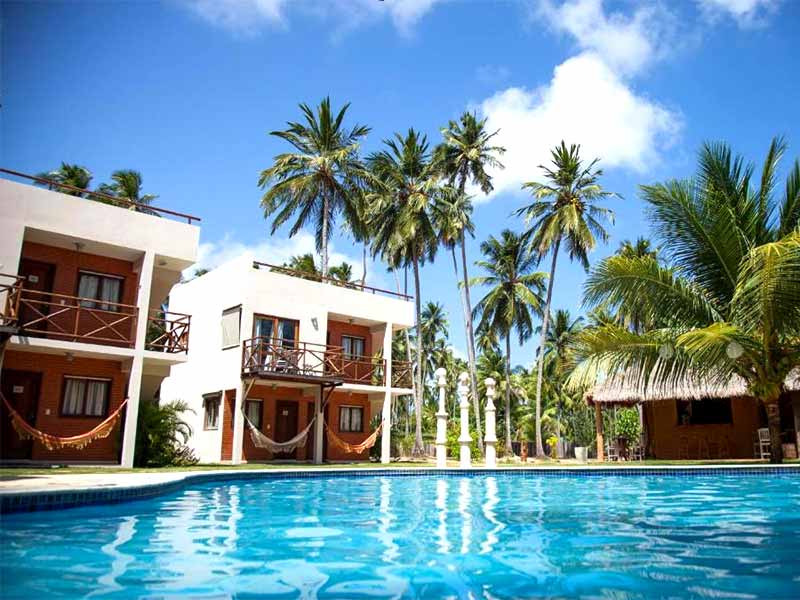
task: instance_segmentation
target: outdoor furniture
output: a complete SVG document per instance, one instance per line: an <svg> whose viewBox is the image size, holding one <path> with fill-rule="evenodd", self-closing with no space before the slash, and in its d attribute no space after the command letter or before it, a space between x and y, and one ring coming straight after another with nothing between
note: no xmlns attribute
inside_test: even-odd
<svg viewBox="0 0 800 600"><path fill-rule="evenodd" d="M644 448L640 441L633 446L629 449L629 455L631 460L641 461L644 460Z"/></svg>
<svg viewBox="0 0 800 600"><path fill-rule="evenodd" d="M678 458L688 460L692 458L691 453L691 439L686 435L681 435L679 439Z"/></svg>
<svg viewBox="0 0 800 600"><path fill-rule="evenodd" d="M771 442L768 428L759 428L756 433L756 437L754 443L754 457L762 459L769 459L771 456Z"/></svg>
<svg viewBox="0 0 800 600"><path fill-rule="evenodd" d="M709 441L705 438L702 437L697 440L698 451L697 456L698 459L710 459L711 457Z"/></svg>
<svg viewBox="0 0 800 600"><path fill-rule="evenodd" d="M606 456L607 460L612 461L619 461L619 453L618 448L616 442L609 441L606 447Z"/></svg>

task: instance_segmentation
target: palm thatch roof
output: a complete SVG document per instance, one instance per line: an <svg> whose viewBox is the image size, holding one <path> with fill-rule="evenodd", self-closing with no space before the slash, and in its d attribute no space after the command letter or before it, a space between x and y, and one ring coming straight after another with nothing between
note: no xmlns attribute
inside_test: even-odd
<svg viewBox="0 0 800 600"><path fill-rule="evenodd" d="M745 380L736 375L725 382L718 382L692 383L685 381L656 384L635 373L627 372L607 379L591 388L583 397L590 404L598 403L605 404L637 404L643 402L678 399L689 400L700 400L710 398L728 398L749 396ZM800 367L796 367L790 372L785 381L786 391L800 391Z"/></svg>

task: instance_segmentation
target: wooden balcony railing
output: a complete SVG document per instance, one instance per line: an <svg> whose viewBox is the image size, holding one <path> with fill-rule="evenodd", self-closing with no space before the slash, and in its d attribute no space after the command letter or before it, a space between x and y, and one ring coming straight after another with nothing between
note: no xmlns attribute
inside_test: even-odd
<svg viewBox="0 0 800 600"><path fill-rule="evenodd" d="M25 289L21 277L0 274L0 294L6 293L5 307L0 318L0 324L9 324L15 326L21 335L133 348L135 344L138 312L137 306L61 294ZM145 349L169 353L188 353L190 315L160 311L152 312L148 317L148 328Z"/></svg>
<svg viewBox="0 0 800 600"><path fill-rule="evenodd" d="M408 388L412 388L412 379L413 375L412 364L407 361L393 361L392 366L392 387Z"/></svg>
<svg viewBox="0 0 800 600"><path fill-rule="evenodd" d="M24 279L20 276L4 274L0 273L0 307L0 326L9 327L16 327L18 323L20 298Z"/></svg>
<svg viewBox="0 0 800 600"><path fill-rule="evenodd" d="M151 311L151 315L148 320L148 327L145 348L149 350L175 354L180 353L188 353L191 316L186 314L158 311Z"/></svg>
<svg viewBox="0 0 800 600"><path fill-rule="evenodd" d="M257 337L243 341L242 366L243 374L249 376L264 376L275 375L286 378L330 378L349 383L378 386L383 386L385 382L386 360L375 357L346 355L342 347L289 340ZM409 387L411 379L405 375L411 372L404 361L395 361L392 369L400 369L392 378L392 385L398 387ZM407 378L408 385L404 385Z"/></svg>

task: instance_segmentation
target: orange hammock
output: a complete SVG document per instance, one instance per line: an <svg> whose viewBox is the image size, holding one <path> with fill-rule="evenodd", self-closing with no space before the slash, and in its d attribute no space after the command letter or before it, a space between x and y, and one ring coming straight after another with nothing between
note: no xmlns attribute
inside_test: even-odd
<svg viewBox="0 0 800 600"><path fill-rule="evenodd" d="M336 435L332 430L329 425L325 422L328 443L347 453L361 453L368 449L372 448L375 444L382 428L382 421L378 426L374 432L362 442L360 444L354 445L348 443Z"/></svg>
<svg viewBox="0 0 800 600"><path fill-rule="evenodd" d="M79 435L68 437L59 437L38 430L27 423L2 394L0 394L5 405L9 411L12 421L12 425L21 439L34 439L40 443L49 450L68 448L82 449L96 440L108 437L119 419L123 408L127 404L127 399L107 418L89 432Z"/></svg>

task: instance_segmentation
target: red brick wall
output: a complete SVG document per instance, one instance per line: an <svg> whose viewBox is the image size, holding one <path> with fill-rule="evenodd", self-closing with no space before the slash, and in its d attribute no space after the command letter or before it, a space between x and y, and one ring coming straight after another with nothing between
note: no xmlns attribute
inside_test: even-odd
<svg viewBox="0 0 800 600"><path fill-rule="evenodd" d="M42 374L36 421L32 425L44 432L63 437L87 433L105 418L59 417L65 376L99 377L111 379L109 403L109 414L118 408L123 401L129 375L122 372L120 363L116 361L75 357L70 363L65 356L7 350L3 363L3 369L38 372ZM50 451L34 441L32 460L60 462L78 461L101 462L118 462L121 439L119 423L107 438L97 440L83 449L63 449Z"/></svg>
<svg viewBox="0 0 800 600"><path fill-rule="evenodd" d="M138 274L134 272L134 266L132 262L106 257L25 241L22 248L22 258L55 265L53 279L53 293L74 296L78 295L78 272L84 270L102 274L112 275L123 278L120 304L136 305L138 286ZM102 323L90 314L83 314L79 326L79 332L86 333L102 327ZM54 318L59 326L69 331L73 330L75 313L71 311ZM129 320L115 326L122 336L130 338L133 331L133 321ZM106 330L97 334L111 339L116 337L113 332ZM55 326L49 326L49 331L59 331ZM49 312L54 312L58 307L51 307ZM53 302L58 305L59 300L55 298ZM38 294L32 298L42 298ZM41 311L42 305L36 305ZM104 322L110 322L105 317ZM117 320L111 317L110 321Z"/></svg>
<svg viewBox="0 0 800 600"><path fill-rule="evenodd" d="M335 346L342 346L342 335L363 338L365 341L365 355L371 357L373 352L372 347L372 338L369 327L337 321L328 320L328 344Z"/></svg>
<svg viewBox="0 0 800 600"><path fill-rule="evenodd" d="M221 460L226 461L232 460L233 436L233 418L236 402L236 390L226 390L223 395L222 410Z"/></svg>

